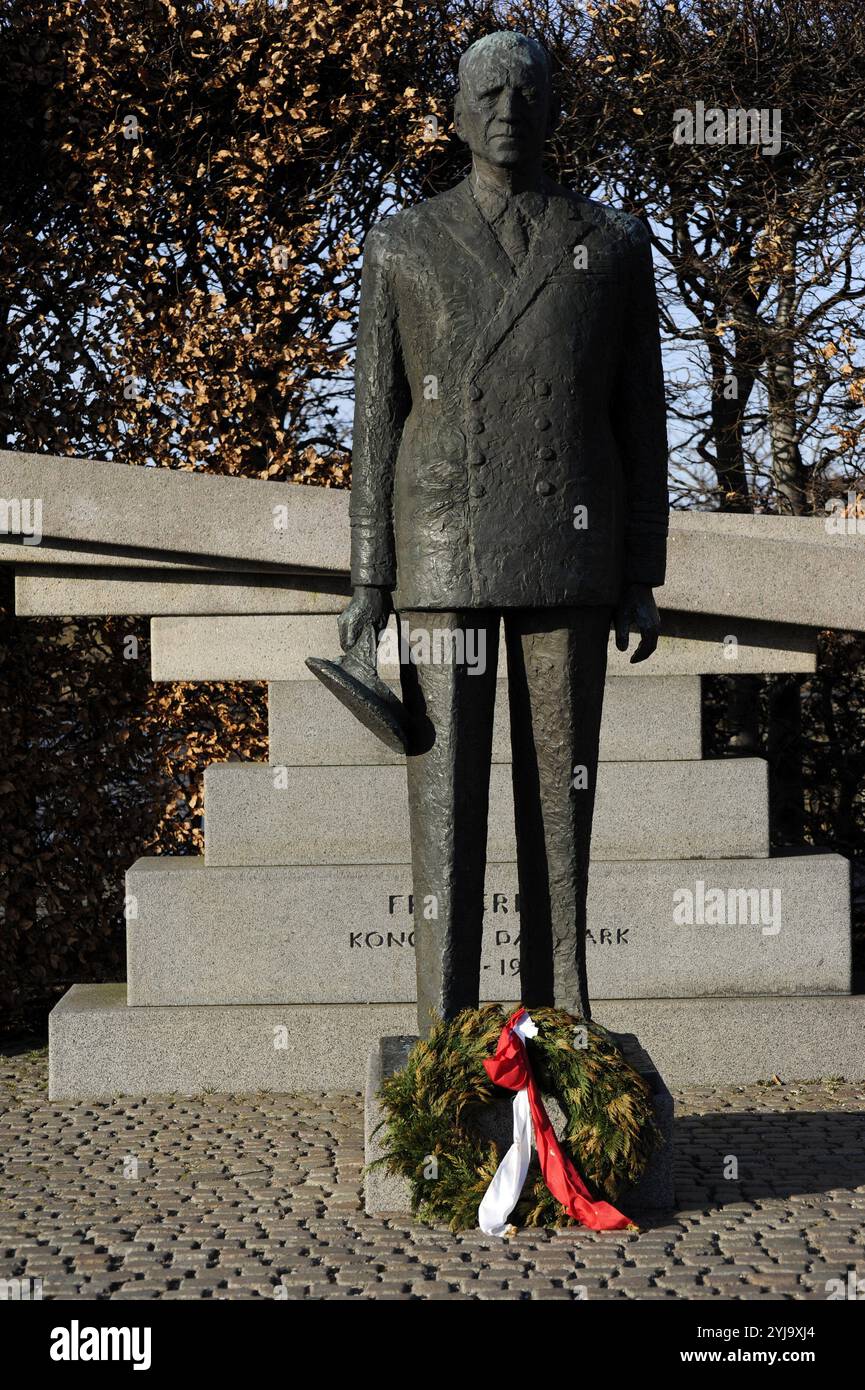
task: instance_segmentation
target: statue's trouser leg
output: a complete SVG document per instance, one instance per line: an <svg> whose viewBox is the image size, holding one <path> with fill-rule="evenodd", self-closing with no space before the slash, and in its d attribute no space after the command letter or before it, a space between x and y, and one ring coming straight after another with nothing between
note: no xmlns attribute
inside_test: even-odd
<svg viewBox="0 0 865 1390"><path fill-rule="evenodd" d="M611 609L598 607L505 611L520 906L520 949L522 1001L528 1008L552 1004L586 1018L591 1018L586 971L586 901L591 833Z"/></svg>
<svg viewBox="0 0 865 1390"><path fill-rule="evenodd" d="M430 658L447 650L450 643L437 640L435 633L464 634L467 642L483 634L485 662L482 672L465 663L436 660L402 665L401 678L403 701L421 728L422 750L407 758L418 997L418 1029L426 1037L436 1017L452 1018L461 1010L478 1006L489 785L500 613L492 609L466 612L402 612L399 619L413 631L430 631ZM483 649L468 645L469 654Z"/></svg>

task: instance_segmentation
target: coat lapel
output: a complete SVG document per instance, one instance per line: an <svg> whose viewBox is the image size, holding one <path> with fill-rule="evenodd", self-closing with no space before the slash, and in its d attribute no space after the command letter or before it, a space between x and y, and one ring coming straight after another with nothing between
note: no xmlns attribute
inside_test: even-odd
<svg viewBox="0 0 865 1390"><path fill-rule="evenodd" d="M534 230L525 259L514 274L493 316L481 330L473 346L468 368L470 377L474 377L490 359L517 321L538 296L551 276L564 260L572 258L575 245L583 243L590 233L591 225L583 216L578 205L570 199L548 194L545 208Z"/></svg>
<svg viewBox="0 0 865 1390"><path fill-rule="evenodd" d="M473 263L472 273L483 277L481 283L495 289L496 305L488 319L479 321L471 341L453 345L452 357L463 359L467 383L475 376L490 359L514 325L543 289L549 278L565 258L572 257L575 246L584 243L592 230L592 222L583 215L580 201L561 195L554 184L545 179L543 189L547 196L545 207L533 230L525 258L516 268L507 256L473 196L469 180L465 179L453 189L445 205L437 209L441 222L450 236Z"/></svg>
<svg viewBox="0 0 865 1390"><path fill-rule="evenodd" d="M475 263L475 271L480 270L485 281L493 277L502 291L508 289L514 280L514 270L511 263L473 196L468 177L453 189L444 224L450 236Z"/></svg>

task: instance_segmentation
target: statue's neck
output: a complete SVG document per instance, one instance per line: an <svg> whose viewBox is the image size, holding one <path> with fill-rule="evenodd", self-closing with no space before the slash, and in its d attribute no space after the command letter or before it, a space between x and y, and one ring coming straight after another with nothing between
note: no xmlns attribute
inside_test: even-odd
<svg viewBox="0 0 865 1390"><path fill-rule="evenodd" d="M543 176L540 162L525 166L509 167L495 165L474 154L472 162L471 180L475 186L490 187L504 194L518 193L530 190L536 191L540 188Z"/></svg>

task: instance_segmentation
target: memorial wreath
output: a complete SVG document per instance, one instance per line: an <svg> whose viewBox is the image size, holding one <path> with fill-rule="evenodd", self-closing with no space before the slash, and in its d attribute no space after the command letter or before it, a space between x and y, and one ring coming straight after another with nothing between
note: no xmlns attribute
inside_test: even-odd
<svg viewBox="0 0 865 1390"><path fill-rule="evenodd" d="M626 1229L633 1224L608 1203L637 1183L660 1140L649 1085L629 1063L613 1037L602 1028L557 1009L517 1010L508 1018L498 1005L488 1005L436 1024L429 1038L415 1044L403 1069L386 1078L379 1093L384 1113L385 1154L375 1162L409 1181L412 1210L424 1222L446 1222L453 1231L479 1225L490 1234L507 1234L511 1211L517 1224L557 1226L583 1224L595 1229ZM514 1095L514 1143L503 1157L496 1140L484 1136L484 1112L506 1092ZM560 1144L555 1135L540 1096L556 1099L565 1119ZM540 1170L529 1168L533 1141Z"/></svg>

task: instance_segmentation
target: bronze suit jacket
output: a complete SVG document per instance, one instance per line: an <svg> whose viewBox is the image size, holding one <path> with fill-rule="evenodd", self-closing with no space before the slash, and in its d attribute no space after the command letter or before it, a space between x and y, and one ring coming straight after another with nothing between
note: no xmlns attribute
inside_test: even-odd
<svg viewBox="0 0 865 1390"><path fill-rule="evenodd" d="M351 514L353 583L390 587L398 610L614 604L625 580L661 585L664 578L668 512L665 408L656 299L648 234L638 220L547 181L526 256L514 266L506 256L465 180L450 191L378 222L365 241L357 356ZM574 252L585 247L586 267Z"/></svg>

